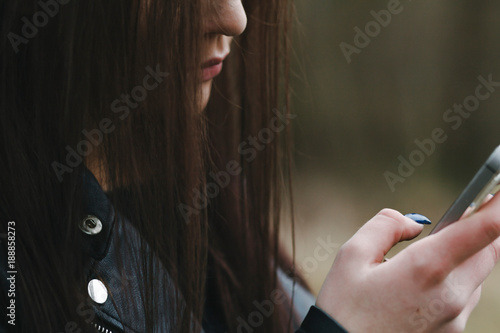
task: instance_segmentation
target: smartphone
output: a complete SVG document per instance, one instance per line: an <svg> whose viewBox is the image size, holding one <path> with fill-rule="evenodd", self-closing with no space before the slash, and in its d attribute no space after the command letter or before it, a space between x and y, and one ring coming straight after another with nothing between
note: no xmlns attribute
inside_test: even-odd
<svg viewBox="0 0 500 333"><path fill-rule="evenodd" d="M500 146L498 146L482 166L469 183L460 195L450 207L439 221L430 234L434 234L449 225L455 222L461 218L469 216L479 209L490 193L493 195L500 189Z"/></svg>

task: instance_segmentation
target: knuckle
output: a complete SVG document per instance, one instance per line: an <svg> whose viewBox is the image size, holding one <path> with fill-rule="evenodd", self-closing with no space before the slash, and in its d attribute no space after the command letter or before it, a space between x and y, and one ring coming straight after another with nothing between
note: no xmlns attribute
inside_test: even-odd
<svg viewBox="0 0 500 333"><path fill-rule="evenodd" d="M484 234L492 241L493 241L499 237L500 233L500 217L492 214L489 214L484 216L484 222L482 225Z"/></svg>
<svg viewBox="0 0 500 333"><path fill-rule="evenodd" d="M351 239L348 241L340 247L336 257L340 260L348 260L350 261L366 252L366 250L363 245L362 242L358 241L355 239Z"/></svg>
<svg viewBox="0 0 500 333"><path fill-rule="evenodd" d="M377 215L379 223L389 226L389 228L393 234L393 236L397 239L400 237L405 227L405 220L402 214L397 211L387 208L380 211Z"/></svg>
<svg viewBox="0 0 500 333"><path fill-rule="evenodd" d="M446 279L448 275L448 271L444 265L441 265L437 262L431 262L422 256L414 253L407 259L411 264L413 268L412 277L414 282L421 285L425 288L431 288L436 286L442 283Z"/></svg>
<svg viewBox="0 0 500 333"><path fill-rule="evenodd" d="M430 265L429 265L427 278L429 282L434 283L440 283L446 279L449 274L449 270L447 269L445 265L440 265L435 263Z"/></svg>
<svg viewBox="0 0 500 333"><path fill-rule="evenodd" d="M497 244L493 244L493 243L488 246L488 248L489 250L495 263L500 259L500 246L499 248Z"/></svg>
<svg viewBox="0 0 500 333"><path fill-rule="evenodd" d="M400 219L402 215L398 211L391 209L387 208L383 208L377 215L379 216L383 216L394 220Z"/></svg>
<svg viewBox="0 0 500 333"><path fill-rule="evenodd" d="M339 257L350 256L358 252L358 246L356 242L352 240L350 240L345 243L339 248L338 255Z"/></svg>
<svg viewBox="0 0 500 333"><path fill-rule="evenodd" d="M349 246L350 248L349 242L349 241L345 243L339 248L337 256L340 256L345 254L345 253L349 251Z"/></svg>
<svg viewBox="0 0 500 333"><path fill-rule="evenodd" d="M428 268L428 262L422 259L423 258L416 253L414 252L410 252L406 254L408 255L407 261L411 264L411 265L413 269L413 276L418 279L416 280L421 280L422 272L426 272Z"/></svg>
<svg viewBox="0 0 500 333"><path fill-rule="evenodd" d="M445 319L448 320L453 321L455 325L458 325L460 322L456 320L460 315L465 307L465 303L458 300L457 301L451 302L447 304L446 310L444 314L445 315Z"/></svg>

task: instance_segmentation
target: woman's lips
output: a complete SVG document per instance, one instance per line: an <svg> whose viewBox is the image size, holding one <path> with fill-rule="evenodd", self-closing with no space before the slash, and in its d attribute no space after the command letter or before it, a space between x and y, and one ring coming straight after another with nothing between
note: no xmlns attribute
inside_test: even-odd
<svg viewBox="0 0 500 333"><path fill-rule="evenodd" d="M204 82L208 81L219 75L222 70L223 64L223 58L213 58L206 62L202 65L202 78Z"/></svg>

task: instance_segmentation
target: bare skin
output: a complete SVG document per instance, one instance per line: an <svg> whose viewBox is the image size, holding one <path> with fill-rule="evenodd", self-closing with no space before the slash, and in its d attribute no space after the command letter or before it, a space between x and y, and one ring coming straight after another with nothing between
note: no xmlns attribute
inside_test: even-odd
<svg viewBox="0 0 500 333"><path fill-rule="evenodd" d="M245 30L247 23L246 13L240 0L211 0L209 4L206 14L203 27L205 38L205 53L203 59L205 61L215 57L221 57L228 54L233 37L240 35ZM213 79L203 81L201 88L202 93L200 108L203 110L206 106L210 97Z"/></svg>
<svg viewBox="0 0 500 333"><path fill-rule="evenodd" d="M394 210L383 210L363 226L341 249L324 283L317 299L317 305L332 316L350 332L462 332L472 311L479 301L482 284L500 258L500 195L490 201L477 213L450 226L436 234L432 235L412 244L387 262L382 263L385 254L398 242L414 238L422 231L422 227Z"/></svg>
<svg viewBox="0 0 500 333"><path fill-rule="evenodd" d="M436 234L414 243L385 263L381 264L386 253L398 242L411 239L421 234L422 226L392 210L384 210L368 222L342 247L326 279L317 299L317 305L338 321L350 332L461 332L480 297L481 285L499 259L500 245L500 196L497 196L474 215L450 226ZM242 33L246 27L247 19L240 0L211 0L204 27L207 46L206 59L223 53L228 50L233 37ZM202 110L206 105L210 95L212 79L202 83Z"/></svg>
<svg viewBox="0 0 500 333"><path fill-rule="evenodd" d="M392 210L383 210L360 229L341 249L319 293L316 304L340 323L351 333L363 332L461 332L480 297L481 285L499 260L500 246L500 194L490 201L476 214L450 226L438 233L414 243L382 265L385 254L398 242L415 238L422 232L422 226ZM247 18L240 0L211 0L207 9L204 26L206 49L203 61L224 55L228 52L233 37L243 33L247 23ZM201 83L200 111L206 107L211 93L212 78ZM105 185L104 179L99 179L100 184ZM94 167L95 174L99 174L98 169Z"/></svg>

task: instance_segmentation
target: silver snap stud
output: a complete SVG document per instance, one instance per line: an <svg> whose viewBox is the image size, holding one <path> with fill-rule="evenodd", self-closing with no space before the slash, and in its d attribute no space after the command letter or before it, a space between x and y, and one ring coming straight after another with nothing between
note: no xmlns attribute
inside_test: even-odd
<svg viewBox="0 0 500 333"><path fill-rule="evenodd" d="M92 279L88 284L88 293L91 299L95 302L99 304L101 304L105 303L108 297L108 293L106 288L104 284L99 280L97 279Z"/></svg>
<svg viewBox="0 0 500 333"><path fill-rule="evenodd" d="M88 216L81 220L80 224L79 225L80 230L89 235L95 235L101 232L102 228L102 224L100 220L95 216L91 215L88 215Z"/></svg>

